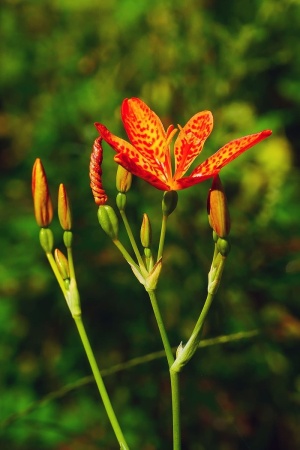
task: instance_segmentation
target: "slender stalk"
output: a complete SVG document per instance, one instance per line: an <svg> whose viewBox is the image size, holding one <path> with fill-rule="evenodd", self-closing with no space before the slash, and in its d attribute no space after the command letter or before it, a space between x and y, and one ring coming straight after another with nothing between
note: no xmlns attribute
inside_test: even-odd
<svg viewBox="0 0 300 450"><path fill-rule="evenodd" d="M61 289L64 296L65 298L67 294L67 291L63 280L61 275L59 271L56 263L52 253L50 252L46 252L46 256L52 269L55 276Z"/></svg>
<svg viewBox="0 0 300 450"><path fill-rule="evenodd" d="M109 419L121 449L129 450L128 446L119 424L111 403L96 361L88 339L81 317L82 316L73 317L76 325L83 345L89 362L101 397L102 400Z"/></svg>
<svg viewBox="0 0 300 450"><path fill-rule="evenodd" d="M177 372L170 371L171 392L172 400L172 410L173 432L173 450L181 450L181 438L180 415L180 410L179 387L179 376ZM168 363L169 369L170 369L174 362L174 358L172 350L166 332L160 312L157 302L155 291L148 291L154 313L160 333Z"/></svg>
<svg viewBox="0 0 300 450"><path fill-rule="evenodd" d="M123 256L129 264L133 265L135 268L139 269L139 267L136 263L132 258L121 242L117 239L114 239L113 242L122 254Z"/></svg>
<svg viewBox="0 0 300 450"><path fill-rule="evenodd" d="M144 262L141 255L137 245L133 234L129 223L127 217L125 210L120 210L120 214L122 218L125 228L127 233L134 252L136 257L139 264L139 266L141 266L145 267Z"/></svg>
<svg viewBox="0 0 300 450"><path fill-rule="evenodd" d="M166 232L167 223L168 215L163 214L162 218L162 222L160 238L159 245L158 253L157 257L157 261L162 257L164 245Z"/></svg>
<svg viewBox="0 0 300 450"><path fill-rule="evenodd" d="M173 352L169 342L163 322L157 302L156 295L155 291L148 291L148 292L153 310L159 330L163 344L167 359L169 367L173 364L174 360Z"/></svg>

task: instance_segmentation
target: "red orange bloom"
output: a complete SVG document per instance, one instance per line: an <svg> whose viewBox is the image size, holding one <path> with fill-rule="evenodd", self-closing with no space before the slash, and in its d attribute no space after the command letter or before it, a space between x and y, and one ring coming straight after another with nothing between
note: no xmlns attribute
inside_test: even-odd
<svg viewBox="0 0 300 450"><path fill-rule="evenodd" d="M213 117L211 111L203 111L194 115L183 128L179 126L179 133L174 145L174 174L172 170L170 143L177 130L172 124L166 131L158 116L143 102L137 98L123 100L121 111L121 115L130 143L112 134L104 125L97 123L95 125L100 135L117 153L113 159L131 173L143 179L157 188L166 191L183 189L201 182L218 174L222 168L245 151L270 135L272 131L266 130L231 141L221 148L217 152L195 168L189 176L184 176L195 159L201 152L205 142L213 128Z"/></svg>

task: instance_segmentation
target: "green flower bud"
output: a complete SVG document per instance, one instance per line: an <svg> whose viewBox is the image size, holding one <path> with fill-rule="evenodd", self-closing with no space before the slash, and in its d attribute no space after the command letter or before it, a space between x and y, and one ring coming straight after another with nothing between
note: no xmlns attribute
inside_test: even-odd
<svg viewBox="0 0 300 450"><path fill-rule="evenodd" d="M97 216L98 214L98 220L100 225L105 232L112 240L116 240L118 237L118 219L113 208L107 205L101 205L100 207L99 205Z"/></svg>
<svg viewBox="0 0 300 450"><path fill-rule="evenodd" d="M163 214L169 216L175 209L177 205L178 199L178 195L176 191L170 190L172 191L168 191L164 192L162 203L162 210Z"/></svg>
<svg viewBox="0 0 300 450"><path fill-rule="evenodd" d="M231 247L230 243L228 239L224 239L220 238L217 241L217 248L219 252L222 256L228 256L228 255L230 251Z"/></svg>
<svg viewBox="0 0 300 450"><path fill-rule="evenodd" d="M228 207L226 198L222 184L220 179L218 175L213 179L212 187L209 192L208 196L207 205L208 219L210 225L219 237L224 238L229 234L230 230L230 219Z"/></svg>
<svg viewBox="0 0 300 450"><path fill-rule="evenodd" d="M117 195L116 199L116 203L119 210L120 211L124 211L126 206L127 200L126 194L124 193L119 192Z"/></svg>
<svg viewBox="0 0 300 450"><path fill-rule="evenodd" d="M145 213L144 212L141 228L140 233L140 237L142 245L145 248L149 248L151 245L152 235L151 224L148 215Z"/></svg>
<svg viewBox="0 0 300 450"><path fill-rule="evenodd" d="M131 186L132 180L132 174L120 165L118 165L117 173L116 178L116 187L119 192L124 193L128 192Z"/></svg>
<svg viewBox="0 0 300 450"><path fill-rule="evenodd" d="M48 228L41 228L40 230L39 237L41 246L45 252L46 253L51 253L53 249L54 241L53 235L52 231Z"/></svg>
<svg viewBox="0 0 300 450"><path fill-rule="evenodd" d="M73 233L70 231L65 231L63 235L63 240L66 248L71 248L72 244L73 237Z"/></svg>
<svg viewBox="0 0 300 450"><path fill-rule="evenodd" d="M59 185L58 198L58 215L61 226L64 230L71 230L72 224L72 219L69 201L66 190L65 186L62 184Z"/></svg>
<svg viewBox="0 0 300 450"><path fill-rule="evenodd" d="M61 275L64 281L65 280L70 278L69 267L68 261L64 254L58 249L55 249L54 254L56 264Z"/></svg>

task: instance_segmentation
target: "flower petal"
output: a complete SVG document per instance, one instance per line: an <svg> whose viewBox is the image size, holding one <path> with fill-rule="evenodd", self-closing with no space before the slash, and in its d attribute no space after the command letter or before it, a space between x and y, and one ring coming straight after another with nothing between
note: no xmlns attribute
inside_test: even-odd
<svg viewBox="0 0 300 450"><path fill-rule="evenodd" d="M97 122L95 125L102 138L118 153L114 158L117 163L123 166L126 170L150 183L159 189L165 190L169 190L168 179L163 166L159 161L140 154L135 147L126 141L114 135L103 125Z"/></svg>
<svg viewBox="0 0 300 450"><path fill-rule="evenodd" d="M130 154L124 153L118 153L114 158L114 160L128 171L137 176L143 179L147 182L155 187L160 190L171 190L170 185L163 181L162 177L162 173L160 168L152 166L146 158L139 154L133 158Z"/></svg>
<svg viewBox="0 0 300 450"><path fill-rule="evenodd" d="M183 176L194 160L201 152L205 142L213 128L213 117L211 111L202 111L193 116L181 130L174 145L175 167L175 172L174 179L177 180Z"/></svg>
<svg viewBox="0 0 300 450"><path fill-rule="evenodd" d="M132 151L133 155L136 153L136 150L131 144L124 140L118 137L113 134L103 125L99 123L95 123L95 127L96 127L102 139L106 142L117 152L124 152L124 151L128 152Z"/></svg>
<svg viewBox="0 0 300 450"><path fill-rule="evenodd" d="M241 154L264 139L271 135L271 130L264 130L264 131L237 139L230 142L225 145L214 154L201 164L192 172L191 177L196 178L201 177L201 182L203 177L204 176L213 176L219 172L223 167L236 158Z"/></svg>
<svg viewBox="0 0 300 450"><path fill-rule="evenodd" d="M155 161L162 165L164 171L170 179L171 177L171 163L169 146L167 142L167 135L162 123L158 116L141 100L137 98L132 98L130 99L125 99L122 104L121 115L125 129L130 140L133 145L137 150L141 154L150 161Z"/></svg>

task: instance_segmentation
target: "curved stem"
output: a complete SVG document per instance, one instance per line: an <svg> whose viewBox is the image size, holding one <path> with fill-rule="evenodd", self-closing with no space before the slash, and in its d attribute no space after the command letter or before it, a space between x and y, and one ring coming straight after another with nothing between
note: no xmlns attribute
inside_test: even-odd
<svg viewBox="0 0 300 450"><path fill-rule="evenodd" d="M75 322L83 345L89 362L94 376L98 389L106 411L111 424L121 449L129 450L128 446L119 424L111 403L96 361L88 339L81 317L74 317Z"/></svg>

